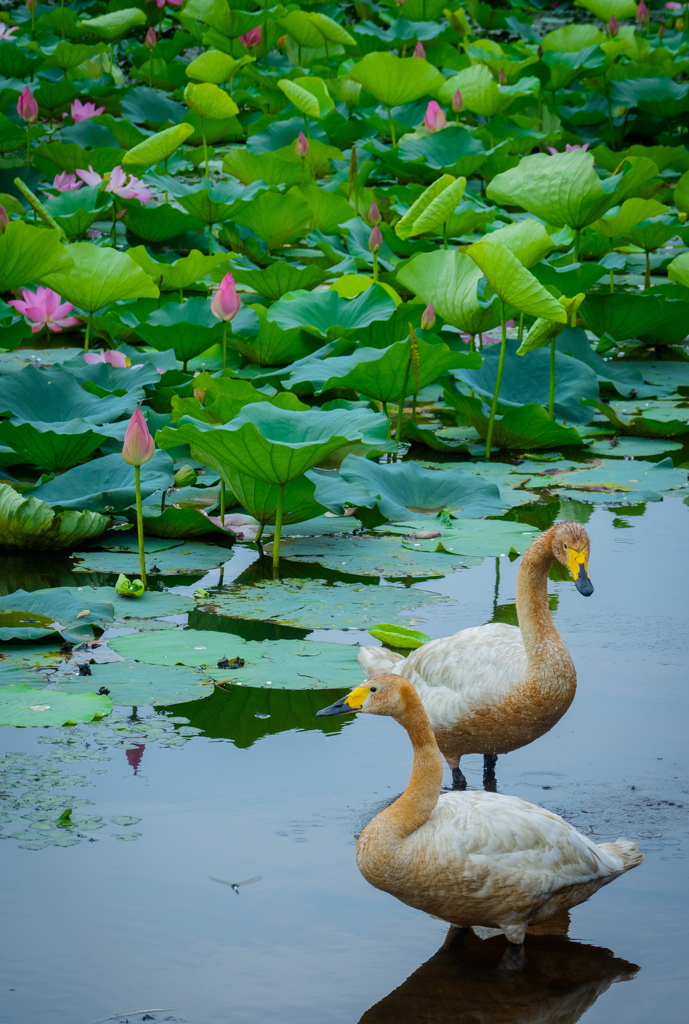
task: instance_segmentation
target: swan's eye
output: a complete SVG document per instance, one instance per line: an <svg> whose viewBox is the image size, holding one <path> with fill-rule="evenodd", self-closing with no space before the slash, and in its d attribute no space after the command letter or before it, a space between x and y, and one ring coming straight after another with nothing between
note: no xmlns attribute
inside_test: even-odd
<svg viewBox="0 0 689 1024"><path fill-rule="evenodd" d="M376 687L371 687L370 690L371 693L375 693L377 689Z"/></svg>

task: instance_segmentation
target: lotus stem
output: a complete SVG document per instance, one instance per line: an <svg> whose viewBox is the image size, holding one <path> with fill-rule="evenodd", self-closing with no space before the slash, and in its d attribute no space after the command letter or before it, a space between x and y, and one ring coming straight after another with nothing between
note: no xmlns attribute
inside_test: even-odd
<svg viewBox="0 0 689 1024"><path fill-rule="evenodd" d="M520 311L519 321L518 336L518 340L521 342L523 338L524 320L524 313Z"/></svg>
<svg viewBox="0 0 689 1024"><path fill-rule="evenodd" d="M111 237L112 247L116 249L116 226L117 206L116 201L114 201L112 211L112 220Z"/></svg>
<svg viewBox="0 0 689 1024"><path fill-rule="evenodd" d="M580 240L581 228L577 227L574 233L574 262L578 264L579 260Z"/></svg>
<svg viewBox="0 0 689 1024"><path fill-rule="evenodd" d="M611 268L609 273L610 283L610 294L614 293L614 269Z"/></svg>
<svg viewBox="0 0 689 1024"><path fill-rule="evenodd" d="M92 325L93 312L89 312L86 328L84 350L85 352L89 350L90 337Z"/></svg>
<svg viewBox="0 0 689 1024"><path fill-rule="evenodd" d="M142 508L141 485L141 469L140 465L134 465L135 475L137 532L141 580L145 590L147 585L144 544L143 517Z"/></svg>
<svg viewBox="0 0 689 1024"><path fill-rule="evenodd" d="M163 488L161 495L161 515L165 510L166 504L167 490L166 488Z"/></svg>
<svg viewBox="0 0 689 1024"><path fill-rule="evenodd" d="M26 145L27 159L27 163L30 167L31 163L31 159L30 140L31 139L30 132L30 125L27 121L27 138Z"/></svg>
<svg viewBox="0 0 689 1024"><path fill-rule="evenodd" d="M650 288L651 265L650 264L650 252L647 250L645 253L646 264L644 284L644 291Z"/></svg>
<svg viewBox="0 0 689 1024"><path fill-rule="evenodd" d="M411 420L412 424L416 425L416 412L417 408L418 392L415 392L413 397L411 415Z"/></svg>
<svg viewBox="0 0 689 1024"><path fill-rule="evenodd" d="M206 179L209 179L209 163L207 141L205 129L205 121L203 117L201 117L201 130L203 143L203 147L205 167L205 175Z"/></svg>
<svg viewBox="0 0 689 1024"><path fill-rule="evenodd" d="M378 283L379 269L379 265L378 256L377 252L373 252L373 279L374 283Z"/></svg>
<svg viewBox="0 0 689 1024"><path fill-rule="evenodd" d="M390 134L393 147L396 145L396 138L395 134L394 123L391 112L391 109L388 105L387 109L389 122Z"/></svg>
<svg viewBox="0 0 689 1024"><path fill-rule="evenodd" d="M274 578L278 575L279 566L280 548L284 495L285 483L279 485L278 499L277 503L275 520L273 544L273 559L272 563Z"/></svg>
<svg viewBox="0 0 689 1024"><path fill-rule="evenodd" d="M222 360L222 369L224 372L226 368L227 350L227 343L228 321L223 321L223 337Z"/></svg>
<svg viewBox="0 0 689 1024"><path fill-rule="evenodd" d="M221 522L224 529L225 512L226 504L226 487L224 479L221 478L220 489L220 514Z"/></svg>
<svg viewBox="0 0 689 1024"><path fill-rule="evenodd" d="M551 419L555 419L554 411L555 399L556 369L556 336L553 336L550 345L550 368L549 391L549 405L548 409Z"/></svg>
<svg viewBox="0 0 689 1024"><path fill-rule="evenodd" d="M390 434L390 426L388 409L386 401L382 401L382 409L387 421L388 427L388 431L387 435L389 440Z"/></svg>
<svg viewBox="0 0 689 1024"><path fill-rule="evenodd" d="M447 250L449 246L448 241L448 223L446 220L443 225L443 250Z"/></svg>
<svg viewBox="0 0 689 1024"><path fill-rule="evenodd" d="M398 446L402 439L402 432L404 405L412 364L412 358L410 355L405 375L398 410L395 435L395 440Z"/></svg>
<svg viewBox="0 0 689 1024"><path fill-rule="evenodd" d="M259 525L255 540L255 542L257 545L261 544L263 534L265 526L265 522L261 522Z"/></svg>
<svg viewBox="0 0 689 1024"><path fill-rule="evenodd" d="M501 301L501 343L495 387L491 408L487 434L486 439L485 460L490 461L491 446L493 433L494 421L497 409L500 386L503 372L507 338L506 333L505 306L504 301Z"/></svg>
<svg viewBox="0 0 689 1024"><path fill-rule="evenodd" d="M301 157L301 189L303 190L305 186L305 175L306 161L305 157Z"/></svg>
<svg viewBox="0 0 689 1024"><path fill-rule="evenodd" d="M474 353L476 350L475 339L475 335L471 333L469 343L469 352Z"/></svg>

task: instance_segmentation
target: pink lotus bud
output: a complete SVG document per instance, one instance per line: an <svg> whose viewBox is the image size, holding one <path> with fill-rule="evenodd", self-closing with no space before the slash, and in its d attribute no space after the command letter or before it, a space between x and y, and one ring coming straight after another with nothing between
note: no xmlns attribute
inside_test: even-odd
<svg viewBox="0 0 689 1024"><path fill-rule="evenodd" d="M28 123L35 123L38 119L38 105L28 85L23 90L19 98L17 105L17 111L20 117Z"/></svg>
<svg viewBox="0 0 689 1024"><path fill-rule="evenodd" d="M431 330L436 322L436 318L434 309L434 305L431 301L423 311L420 324L423 330Z"/></svg>
<svg viewBox="0 0 689 1024"><path fill-rule="evenodd" d="M234 318L241 307L241 300L237 293L233 276L231 272L224 277L211 302L211 310L214 316L221 320L228 322Z"/></svg>
<svg viewBox="0 0 689 1024"><path fill-rule="evenodd" d="M498 76L498 82L500 85L504 85L507 83L507 79L506 74L503 68L500 68Z"/></svg>
<svg viewBox="0 0 689 1024"><path fill-rule="evenodd" d="M446 116L444 112L439 106L437 102L433 100L428 103L424 119L424 126L431 132L436 132L446 127Z"/></svg>
<svg viewBox="0 0 689 1024"><path fill-rule="evenodd" d="M537 55L540 60L543 56L544 51L542 45L539 45L537 49Z"/></svg>
<svg viewBox="0 0 689 1024"><path fill-rule="evenodd" d="M25 5L29 11L34 11L37 5L37 0L25 0Z"/></svg>
<svg viewBox="0 0 689 1024"><path fill-rule="evenodd" d="M416 44L413 51L413 56L422 58L426 58L426 53L422 43L419 39Z"/></svg>
<svg viewBox="0 0 689 1024"><path fill-rule="evenodd" d="M152 51L156 47L157 43L157 35L153 27L151 25L145 34L144 43L147 48Z"/></svg>
<svg viewBox="0 0 689 1024"><path fill-rule="evenodd" d="M252 48L261 44L262 40L262 31L260 25L239 37L239 41L248 48Z"/></svg>
<svg viewBox="0 0 689 1024"><path fill-rule="evenodd" d="M461 113L464 108L464 104L462 95L460 91L456 90L453 96L451 105L454 113Z"/></svg>
<svg viewBox="0 0 689 1024"><path fill-rule="evenodd" d="M138 405L130 420L125 433L122 454L124 461L133 466L140 466L148 462L153 456L155 449L155 442L149 431L146 419Z"/></svg>
<svg viewBox="0 0 689 1024"><path fill-rule="evenodd" d="M5 208L0 203L0 234L4 233L6 227L9 222L9 216Z"/></svg>
<svg viewBox="0 0 689 1024"><path fill-rule="evenodd" d="M613 14L611 15L607 26L608 34L612 37L616 37L619 31L619 23Z"/></svg>
<svg viewBox="0 0 689 1024"><path fill-rule="evenodd" d="M295 144L295 151L297 155L303 159L309 154L310 149L310 145L308 140L304 133L300 132L297 140Z"/></svg>
<svg viewBox="0 0 689 1024"><path fill-rule="evenodd" d="M378 225L376 224L373 228L369 237L369 248L372 253L377 253L382 246L383 242L382 234Z"/></svg>
<svg viewBox="0 0 689 1024"><path fill-rule="evenodd" d="M382 221L382 217L378 206L375 199L371 204L369 208L368 215L368 222L374 225L378 225Z"/></svg>
<svg viewBox="0 0 689 1024"><path fill-rule="evenodd" d="M649 10L644 0L640 0L639 5L638 3L636 14L636 18L637 22L642 23L648 21L649 17Z"/></svg>
<svg viewBox="0 0 689 1024"><path fill-rule="evenodd" d="M666 27L664 23L659 24L658 33L658 38L661 39L663 38L666 32Z"/></svg>

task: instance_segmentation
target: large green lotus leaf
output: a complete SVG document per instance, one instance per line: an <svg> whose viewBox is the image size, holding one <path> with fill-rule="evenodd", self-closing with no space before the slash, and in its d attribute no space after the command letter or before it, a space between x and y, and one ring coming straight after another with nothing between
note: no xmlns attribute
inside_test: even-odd
<svg viewBox="0 0 689 1024"><path fill-rule="evenodd" d="M648 252L653 251L666 245L668 241L676 235L678 229L676 217L672 215L661 215L646 220L638 224L624 233L624 239Z"/></svg>
<svg viewBox="0 0 689 1024"><path fill-rule="evenodd" d="M326 272L313 265L302 268L297 267L284 260L279 260L264 269L258 270L249 270L239 267L233 270L234 279L237 283L246 285L260 295L274 302L288 292L299 290L310 290L315 286L322 283L326 277ZM265 365L276 365L269 363Z"/></svg>
<svg viewBox="0 0 689 1024"><path fill-rule="evenodd" d="M605 41L605 34L593 24L567 24L546 34L541 41L544 51L552 51L577 52L585 47L591 46Z"/></svg>
<svg viewBox="0 0 689 1024"><path fill-rule="evenodd" d="M671 458L667 458L657 463L629 460L614 460L594 468L578 468L568 472L559 474L549 481L534 477L529 483L529 487L565 488L569 491L581 491L604 492L610 494L636 495L636 501L640 500L639 493L647 495L668 492L687 493L687 470L675 469Z"/></svg>
<svg viewBox="0 0 689 1024"><path fill-rule="evenodd" d="M187 232L198 232L202 227L202 221L166 203L156 207L130 206L127 210L124 221L129 231L148 242L154 243L165 242Z"/></svg>
<svg viewBox="0 0 689 1024"><path fill-rule="evenodd" d="M54 425L80 419L91 423L102 424L133 413L141 394L133 393L120 396L114 395L100 398L83 389L68 370L58 367L38 369L33 364L16 373L7 374L0 379L0 412L13 417L15 422L36 422Z"/></svg>
<svg viewBox="0 0 689 1024"><path fill-rule="evenodd" d="M542 60L549 67L550 77L547 84L548 90L554 93L559 90L565 89L572 83L574 79L584 71L592 71L604 67L606 60L606 56L599 46L594 43L574 52L565 52L553 50L549 50L543 54Z"/></svg>
<svg viewBox="0 0 689 1024"><path fill-rule="evenodd" d="M268 320L275 322L284 330L297 327L310 327L325 337L337 337L368 326L374 322L388 319L395 312L395 302L381 285L374 285L351 300L342 298L333 290L315 293L310 292L296 293L293 298L282 298L272 305L268 314Z"/></svg>
<svg viewBox="0 0 689 1024"><path fill-rule="evenodd" d="M21 221L11 221L6 226L4 233L0 234L0 292L4 293L20 286L35 283L47 283L47 278L55 273L68 271L74 261L63 245L58 231L31 226Z"/></svg>
<svg viewBox="0 0 689 1024"><path fill-rule="evenodd" d="M270 186L296 186L302 181L302 171L301 164L288 161L271 152L259 153L250 152L243 147L230 149L224 156L222 168L224 172L235 177L245 186L255 182L263 182ZM310 180L311 174L307 163L305 170L305 178Z"/></svg>
<svg viewBox="0 0 689 1024"><path fill-rule="evenodd" d="M667 267L667 273L669 279L676 282L685 287L689 288L689 252L685 252L672 260Z"/></svg>
<svg viewBox="0 0 689 1024"><path fill-rule="evenodd" d="M416 138L404 136L399 145L399 155L407 162L420 162L430 168L443 170L453 174L467 176L477 171L485 161L487 153L484 145L465 128L457 125L448 125L443 131Z"/></svg>
<svg viewBox="0 0 689 1024"><path fill-rule="evenodd" d="M60 692L67 694L79 694L87 690L99 690L102 686L109 691L109 698L115 705L127 707L165 706L208 698L215 688L206 671L177 666L168 666L164 673L157 667L130 661L119 661L91 665L91 675L82 677L77 674L60 675ZM164 630L164 635L170 636L170 632ZM38 699L34 690L34 700Z"/></svg>
<svg viewBox="0 0 689 1024"><path fill-rule="evenodd" d="M197 454L210 459L211 466L228 466L270 483L285 484L313 467L340 448L363 439L366 434L374 432L381 422L381 416L366 410L341 410L300 412L277 408L268 403L254 403L244 407L231 422L222 426L214 426L184 417L176 431L166 428L158 432L156 438L161 447L174 447L182 443L190 443Z"/></svg>
<svg viewBox="0 0 689 1024"><path fill-rule="evenodd" d="M142 506L142 513L144 532L147 536L163 538L181 539L198 537L208 533L223 532L221 528L212 523L201 511L195 508L181 508L170 505L161 512L160 505L149 505ZM124 513L131 523L136 523L136 512L135 508L125 509Z"/></svg>
<svg viewBox="0 0 689 1024"><path fill-rule="evenodd" d="M479 367L482 359L478 353L455 352L442 342L429 343L423 339L417 339L419 360L418 383L410 371L410 349L408 341L400 341L384 349L359 348L352 355L305 362L300 368L281 381L284 388L309 380L317 394L336 388L351 388L379 401L395 401L413 394L434 383L450 369L460 367Z"/></svg>
<svg viewBox="0 0 689 1024"><path fill-rule="evenodd" d="M390 463L385 465L350 455L342 463L338 481L329 474L311 474L316 484L316 499L332 511L343 514L345 504L378 508L381 514L391 521L408 519L414 515L434 516L447 508L455 517L478 517L501 514L504 509L497 487L491 483L463 473L459 468L440 473L420 468L415 462ZM339 484L335 491L331 486L332 482Z"/></svg>
<svg viewBox="0 0 689 1024"><path fill-rule="evenodd" d="M638 108L645 113L663 120L673 120L684 117L689 106L689 86L685 83L677 83L667 73L659 77L621 81L612 83L611 95L614 102Z"/></svg>
<svg viewBox="0 0 689 1024"><path fill-rule="evenodd" d="M91 595L76 594L70 588L61 587L31 592L20 590L0 598L0 640L21 639L34 639L58 633L70 641L92 641L94 634L91 626L95 625L101 630L113 620L114 611L112 604Z"/></svg>
<svg viewBox="0 0 689 1024"><path fill-rule="evenodd" d="M250 586L231 585L212 598L212 604L206 608L215 615L254 619L311 629L364 629L379 621L380 617L405 620L411 625L419 621L430 622L432 617L431 606L440 603L448 603L448 599L432 593L404 588L301 579L265 581Z"/></svg>
<svg viewBox="0 0 689 1024"><path fill-rule="evenodd" d="M54 273L44 276L44 283L55 290L64 298L90 313L102 308L115 301L147 297L158 298L159 290L140 266L125 253L109 248L100 248L90 243L72 243L65 247L69 256L74 260L74 266L66 273Z"/></svg>
<svg viewBox="0 0 689 1024"><path fill-rule="evenodd" d="M495 82L488 67L482 64L473 64L445 81L437 92L441 103L450 104L456 91L461 92L466 109L485 117L494 117L504 112L518 97L538 90L539 86L538 78L523 78L515 85L506 85L502 86Z"/></svg>
<svg viewBox="0 0 689 1024"><path fill-rule="evenodd" d="M136 350L119 348L120 353L139 365L116 367L107 362L85 363L81 351L75 359L67 360L62 364L74 379L88 393L104 398L113 395L118 397L130 393L134 400L141 401L143 397L142 389L160 381L161 374L153 359ZM118 425L113 425L113 430L119 430Z"/></svg>
<svg viewBox="0 0 689 1024"><path fill-rule="evenodd" d="M110 645L122 656L153 665L166 666L183 665L208 668L210 676L220 682L248 687L268 687L276 689L351 688L361 677L356 646L307 640L245 641L230 633L218 631L186 629L166 633L138 634L114 638ZM231 660L237 656L245 660L244 666L234 670L218 670L217 662L226 657Z"/></svg>
<svg viewBox="0 0 689 1024"><path fill-rule="evenodd" d="M125 35L136 26L146 24L146 16L143 11L138 8L127 8L108 13L98 17L78 22L78 27L85 32L96 35L100 38L111 41Z"/></svg>
<svg viewBox="0 0 689 1024"><path fill-rule="evenodd" d="M561 323L567 323L567 317L563 308L523 265L519 260L505 245L498 241L485 240L467 247L466 253L476 263L505 304L521 312L537 317L541 317Z"/></svg>
<svg viewBox="0 0 689 1024"><path fill-rule="evenodd" d="M182 122L182 123L157 133L134 146L122 158L122 167L145 167L160 163L169 157L195 132L192 125Z"/></svg>
<svg viewBox="0 0 689 1024"><path fill-rule="evenodd" d="M101 434L94 430L93 425L81 420L73 420L59 425L54 423L47 429L42 429L38 426L27 422L15 424L5 420L0 422L0 443L8 445L22 457L19 461L34 465L49 472L59 473L89 458L106 438L106 434Z"/></svg>
<svg viewBox="0 0 689 1024"><path fill-rule="evenodd" d="M240 59L236 59L219 50L209 49L202 53L188 64L185 69L187 77L197 81L210 82L217 85L221 85L233 79L238 70L248 63L253 62L256 58L246 55Z"/></svg>
<svg viewBox="0 0 689 1024"><path fill-rule="evenodd" d="M301 197L295 194L282 195L272 192L263 192L251 201L243 204L233 212L232 216L235 222L250 229L254 235L264 240L269 250L280 246L289 240L298 237L305 232L310 214L310 207Z"/></svg>
<svg viewBox="0 0 689 1024"><path fill-rule="evenodd" d="M518 523L485 520L479 521L468 520L448 528L439 527L441 536L426 539L414 537L413 533L402 540L403 547L415 550L482 557L495 557L513 552L523 553L540 531L534 527ZM423 530L423 525L411 520L396 527L398 532L404 530L408 534L414 530Z"/></svg>
<svg viewBox="0 0 689 1024"><path fill-rule="evenodd" d="M74 597L84 601L98 600L110 602L113 606L115 622L124 622L129 626L139 623L148 623L140 628L148 628L151 621L160 617L167 617L185 614L193 610L195 606L194 599L178 593L146 590L139 598L122 597L114 587L91 587L68 588ZM103 658L107 661L107 656L103 653ZM129 534L124 534L125 538L129 538ZM106 538L105 543L111 543Z"/></svg>
<svg viewBox="0 0 689 1024"><path fill-rule="evenodd" d="M589 11L602 21L607 23L613 15L617 20L621 20L635 17L637 9L636 0L575 0L575 6L583 8Z"/></svg>
<svg viewBox="0 0 689 1024"><path fill-rule="evenodd" d="M324 36L319 30L315 22L310 18L310 13L294 9L276 20L276 24L285 30L295 41L299 47L307 49L318 49L323 47Z"/></svg>
<svg viewBox="0 0 689 1024"><path fill-rule="evenodd" d="M673 451L680 450L683 446L681 442L628 436L616 436L594 442L587 449L587 454L599 456L605 458L641 459Z"/></svg>
<svg viewBox="0 0 689 1024"><path fill-rule="evenodd" d="M420 234L436 231L446 223L462 199L466 185L466 178L462 177L456 179L451 175L443 175L418 198L395 226L395 231L399 238L405 239Z"/></svg>
<svg viewBox="0 0 689 1024"><path fill-rule="evenodd" d="M196 398L173 399L172 420L177 423L183 415L191 416L209 423L229 423L246 405L256 402L267 402L283 408L308 410L309 406L303 404L295 396L282 393L273 395L259 391L248 381L226 376L222 377L213 376L207 372L202 372L194 378L194 391L203 392L203 404Z"/></svg>
<svg viewBox="0 0 689 1024"><path fill-rule="evenodd" d="M598 337L608 334L617 341L636 339L656 344L675 344L683 341L687 333L687 322L689 315L689 303L680 297L675 300L663 292L651 289L642 293L623 292L617 291L611 294L589 294L579 308L578 313L587 328Z"/></svg>
<svg viewBox="0 0 689 1024"><path fill-rule="evenodd" d="M0 546L4 548L36 551L72 548L103 534L110 523L109 517L92 512L65 511L57 513L42 501L33 497L21 497L9 484L0 484Z"/></svg>
<svg viewBox="0 0 689 1024"><path fill-rule="evenodd" d="M594 401L588 403L612 423L616 431L623 435L647 438L669 438L689 433L689 424L679 419L673 419L664 421L645 416L633 416L628 420L622 419L615 410L602 403Z"/></svg>
<svg viewBox="0 0 689 1024"><path fill-rule="evenodd" d="M392 580L411 577L428 578L443 576L480 563L480 559L468 556L449 561L446 554L432 554L415 549L403 549L399 536L368 536L303 538L283 536L281 543L281 555L287 560L317 563L332 571L359 576L381 577Z"/></svg>
<svg viewBox="0 0 689 1024"><path fill-rule="evenodd" d="M279 493L279 486L256 479L230 467L227 471L227 477L232 490L242 507L260 523L273 526L275 522ZM308 476L302 475L286 484L284 489L282 521L284 525L305 522L321 514L324 510L324 506L318 503L314 498L315 485Z"/></svg>
<svg viewBox="0 0 689 1024"><path fill-rule="evenodd" d="M478 298L477 287L484 273L471 258L460 252L446 251L416 254L397 274L397 279L403 286L413 292L426 304L432 302L436 313L451 325L473 336L491 330L500 323L500 305L498 297L494 296L488 303Z"/></svg>
<svg viewBox="0 0 689 1024"><path fill-rule="evenodd" d="M499 405L520 407L527 403L547 406L549 399L550 369L550 352L545 349L536 349L523 356L517 355L519 344L516 340L507 340L504 361L504 373L500 389ZM557 417L575 423L589 423L592 417L590 411L581 404L580 398L597 399L599 390L595 372L583 362L556 351L555 373L556 377L555 400L555 412ZM462 380L471 390L486 398L492 398L494 392L499 354L499 345L484 348L482 365L477 369L459 369L451 371L452 376Z"/></svg>
<svg viewBox="0 0 689 1024"><path fill-rule="evenodd" d="M56 170L61 171L74 172L79 168L83 169L91 165L96 172L102 175L113 170L122 159L122 150L117 148L104 146L94 150L87 150L74 143L42 142L35 147L33 160L41 168L47 176L52 176Z"/></svg>
<svg viewBox="0 0 689 1024"><path fill-rule="evenodd" d="M238 107L227 93L216 85L212 83L193 84L189 82L184 91L184 98L190 108L202 118L221 120L233 118L238 112Z"/></svg>
<svg viewBox="0 0 689 1024"><path fill-rule="evenodd" d="M144 245L128 249L128 255L138 263L150 276L161 291L180 291L198 283L213 270L229 262L229 256L224 253L201 254L200 250L192 249L187 256L177 259L171 263L158 261L151 258Z"/></svg>
<svg viewBox="0 0 689 1024"><path fill-rule="evenodd" d="M50 505L66 509L84 510L108 514L129 507L135 500L134 467L125 463L120 453L99 458L72 469L51 481L36 488L30 495ZM164 452L156 451L151 460L141 467L141 484L142 496L146 497L157 490L170 488L174 478L174 468L171 458Z"/></svg>
<svg viewBox="0 0 689 1024"><path fill-rule="evenodd" d="M577 429L565 427L552 420L544 407L530 404L518 408L505 406L495 418L492 441L494 445L501 448L534 450L556 448L565 445L579 445L583 443ZM472 398L445 391L445 402L459 413L461 423L468 423L477 430L481 437L486 438L489 421L489 411L480 399Z"/></svg>
<svg viewBox="0 0 689 1024"><path fill-rule="evenodd" d="M654 199L633 198L625 200L619 208L615 207L591 226L598 232L608 238L625 235L629 230L641 222L650 218L668 212L668 207Z"/></svg>
<svg viewBox="0 0 689 1024"><path fill-rule="evenodd" d="M146 537L144 542L147 570L150 576L152 568L164 576L203 574L233 558L231 549L223 546L197 541L168 538ZM139 576L139 558L136 534L134 530L129 533L109 534L101 540L95 549L85 549L74 553L78 572L120 573ZM136 615L134 608L130 615ZM138 599L130 599L132 604Z"/></svg>
<svg viewBox="0 0 689 1024"><path fill-rule="evenodd" d="M313 12L308 12L308 16L315 27L324 39L337 45L348 45L355 46L356 43L354 39L341 24L324 14Z"/></svg>
<svg viewBox="0 0 689 1024"><path fill-rule="evenodd" d="M633 163L627 159L621 172L604 180L600 179L595 171L593 154L578 149L553 156L539 153L523 158L517 166L496 176L487 188L488 197L504 205L518 205L553 225L581 228L596 221L609 209L638 192L643 192L657 173L657 167L653 162L644 158L635 158Z"/></svg>
<svg viewBox="0 0 689 1024"><path fill-rule="evenodd" d="M555 243L541 222L530 218L525 219L506 226L490 233L486 239L492 243L500 242L515 256L524 267L529 268L540 262L554 247Z"/></svg>
<svg viewBox="0 0 689 1024"><path fill-rule="evenodd" d="M644 378L638 368L620 360L605 360L593 350L585 331L579 328L564 328L557 337L556 344L557 350L587 364L595 373L599 382L611 383L622 396L628 397L632 388L640 398L654 396L663 391L656 386L645 384Z"/></svg>
<svg viewBox="0 0 689 1024"><path fill-rule="evenodd" d="M318 119L325 117L334 109L334 103L328 92L327 86L323 79L313 76L294 79L280 79L277 83L278 87L299 111L305 116Z"/></svg>
<svg viewBox="0 0 689 1024"><path fill-rule="evenodd" d="M426 95L435 95L442 86L444 80L441 73L423 58L416 57L400 58L388 52L373 52L368 54L349 71L349 77L359 83L381 103L388 107L410 103Z"/></svg>
<svg viewBox="0 0 689 1024"><path fill-rule="evenodd" d="M187 361L194 358L222 340L223 329L222 322L213 317L208 299L193 298L180 303L169 303L150 314L146 323L138 324L135 328L137 334L148 344L160 351L172 348L176 357L186 365Z"/></svg>
<svg viewBox="0 0 689 1024"><path fill-rule="evenodd" d="M557 295L573 296L586 292L598 281L603 277L608 275L610 268L600 264L587 261L582 263L578 263L561 266L546 262L542 262L532 268L533 275L552 292Z"/></svg>
<svg viewBox="0 0 689 1024"><path fill-rule="evenodd" d="M0 725L21 727L36 726L61 726L87 722L107 716L113 708L113 704L109 697L95 693L78 694L74 695L51 690L42 695L32 686L18 685L3 687L0 691Z"/></svg>
<svg viewBox="0 0 689 1024"><path fill-rule="evenodd" d="M112 204L112 196L99 190L98 186L86 186L76 191L62 193L58 196L50 199L46 202L45 206L49 213L64 231L68 238L73 239L84 234L90 225L98 219L107 216L106 211Z"/></svg>
<svg viewBox="0 0 689 1024"><path fill-rule="evenodd" d="M180 204L201 222L210 226L228 219L233 213L237 204L233 202L226 202L226 194L217 189L200 189L195 191L180 195L177 197Z"/></svg>

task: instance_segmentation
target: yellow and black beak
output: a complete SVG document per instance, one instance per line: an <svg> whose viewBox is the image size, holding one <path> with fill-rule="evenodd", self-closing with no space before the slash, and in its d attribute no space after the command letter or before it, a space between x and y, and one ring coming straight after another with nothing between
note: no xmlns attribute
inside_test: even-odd
<svg viewBox="0 0 689 1024"><path fill-rule="evenodd" d="M356 688L343 698L327 707L316 712L316 717L322 717L355 713L361 710L364 701L370 692L368 688L363 686Z"/></svg>
<svg viewBox="0 0 689 1024"><path fill-rule="evenodd" d="M595 591L588 575L587 566L587 550L579 551L568 549L568 566L575 582L576 589L584 596L590 596Z"/></svg>

